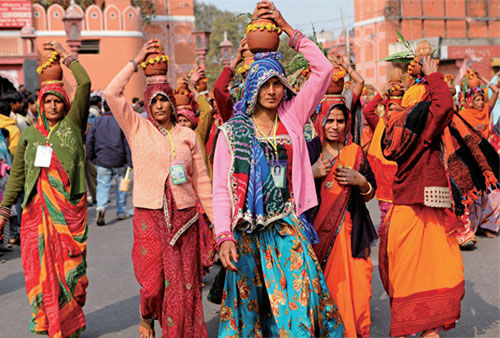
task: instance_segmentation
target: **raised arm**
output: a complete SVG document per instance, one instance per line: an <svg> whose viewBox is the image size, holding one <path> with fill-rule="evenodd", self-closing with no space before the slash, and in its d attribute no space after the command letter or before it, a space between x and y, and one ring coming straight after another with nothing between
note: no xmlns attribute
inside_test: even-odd
<svg viewBox="0 0 500 338"><path fill-rule="evenodd" d="M209 137L212 124L212 108L206 99L206 96L204 94L197 96L197 102L200 109L200 114L198 126L197 126L195 131L200 137L203 143L201 146L205 146L206 142L207 142Z"/></svg>
<svg viewBox="0 0 500 338"><path fill-rule="evenodd" d="M49 42L44 44L45 49L51 49L57 52L63 60L63 64L70 69L77 83L75 94L71 103L71 107L65 118L70 120L82 131L82 135L87 129L87 122L89 111L89 98L91 86L91 81L86 71L74 55L70 55L62 46L59 42Z"/></svg>
<svg viewBox="0 0 500 338"><path fill-rule="evenodd" d="M233 103L228 87L234 76L234 70L228 67L225 67L220 75L217 80L214 86L214 97L218 108L222 118L223 122L227 121L232 116L233 112Z"/></svg>
<svg viewBox="0 0 500 338"><path fill-rule="evenodd" d="M368 124L372 131L374 131L378 123L380 117L376 114L376 109L378 105L386 101L385 100L380 94L377 94L372 100L363 107L363 114Z"/></svg>
<svg viewBox="0 0 500 338"><path fill-rule="evenodd" d="M429 108L429 115L426 126L422 134L423 140L428 144L432 143L435 138L440 135L443 130L451 120L453 116L454 106L451 94L442 74L437 72L437 64L429 57L425 57L423 63L423 71L426 76L431 104Z"/></svg>
<svg viewBox="0 0 500 338"><path fill-rule="evenodd" d="M136 134L140 124L145 122L133 109L126 100L124 94L124 90L126 85L137 68L136 68L144 59L147 53L155 51L159 46L158 41L153 39L149 41L144 45L135 58L125 65L125 66L115 77L106 88L104 94L111 111L124 133L128 138Z"/></svg>
<svg viewBox="0 0 500 338"><path fill-rule="evenodd" d="M491 92L491 94L488 102L490 111L492 110L495 105L499 95L499 88L498 88L500 81L498 80L496 85L492 82L488 82L484 77L480 76L479 77L482 81L486 83ZM500 76L497 78L500 79Z"/></svg>
<svg viewBox="0 0 500 338"><path fill-rule="evenodd" d="M91 86L91 81L87 73L83 67L78 60L74 60L69 66L69 70L70 69L77 82L77 86L74 97L71 103L71 107L66 117L72 121L76 125L83 131L84 133L87 127L87 121L89 113L89 98Z"/></svg>
<svg viewBox="0 0 500 338"><path fill-rule="evenodd" d="M311 74L309 78L304 84L298 94L293 99L283 103L284 113L288 112L295 115L295 117L303 127L312 113L321 101L328 87L333 71L333 67L327 58L323 54L319 48L310 40L297 31L295 34L300 34L302 38L291 39L290 42L297 41L292 47L303 54L311 66Z"/></svg>
<svg viewBox="0 0 500 338"><path fill-rule="evenodd" d="M280 104L279 108L279 114L291 114L296 121L303 127L310 116L319 104L328 87L331 76L333 72L333 67L318 47L301 33L290 26L271 1L260 1L254 12L253 17L273 20L281 30L287 34L290 38L289 45L297 51L303 54L311 67L311 74L309 78L305 83L298 94L293 98Z"/></svg>

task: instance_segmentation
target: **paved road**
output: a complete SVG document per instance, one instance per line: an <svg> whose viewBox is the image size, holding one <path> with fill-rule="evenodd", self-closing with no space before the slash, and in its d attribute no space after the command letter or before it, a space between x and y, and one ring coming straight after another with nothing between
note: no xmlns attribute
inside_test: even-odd
<svg viewBox="0 0 500 338"><path fill-rule="evenodd" d="M95 208L89 208L88 272L89 286L85 311L87 318L87 329L80 337L138 337L139 310L139 289L134 276L130 256L133 235L131 219L120 221L113 220L114 212L108 212L107 219L109 223L104 227L95 226ZM453 337L500 337L500 289L499 285L500 269L499 261L500 253L500 239L479 238L478 250L463 253L466 281L466 294L462 304L462 317L453 331L445 332L442 336ZM19 248L0 257L0 337L33 337L28 328L30 312L24 287ZM377 249L375 245L371 254L374 265L372 298L371 302L372 316L371 332L373 337L388 337L390 316L388 298L382 288L378 274L377 261ZM210 337L216 337L218 325L218 307L204 300L204 311ZM374 220L379 220L377 204L373 201L368 205ZM207 285L204 290L204 297L216 272L214 269L205 279Z"/></svg>

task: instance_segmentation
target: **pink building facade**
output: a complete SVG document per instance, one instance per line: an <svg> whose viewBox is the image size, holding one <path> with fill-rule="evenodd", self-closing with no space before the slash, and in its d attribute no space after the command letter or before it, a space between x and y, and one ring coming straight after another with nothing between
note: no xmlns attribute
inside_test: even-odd
<svg viewBox="0 0 500 338"><path fill-rule="evenodd" d="M154 0L155 14L151 19L150 24L145 24L139 8L131 6L130 0L105 0L105 6L91 5L84 10L77 5L64 8L56 4L52 5L46 9L38 4L32 4L32 25L21 29L0 28L0 76L9 80L17 87L22 84L35 89L39 84L25 83L26 79L33 81L35 75L26 76L25 71L33 73L33 69L27 69L23 65L25 58L36 60L45 41L57 41L66 46L67 38L63 18L70 14L82 16L81 45L77 56L91 77L93 90L103 90L111 80L129 60L135 57L145 42L152 37L159 39L170 59L169 70L169 81L174 84L178 76L192 69L196 62L195 49L192 33L194 29L194 17L193 0ZM124 94L130 99L135 96L143 98L145 78L140 71L131 80ZM64 78L66 88L71 92L74 86L70 73L65 71Z"/></svg>

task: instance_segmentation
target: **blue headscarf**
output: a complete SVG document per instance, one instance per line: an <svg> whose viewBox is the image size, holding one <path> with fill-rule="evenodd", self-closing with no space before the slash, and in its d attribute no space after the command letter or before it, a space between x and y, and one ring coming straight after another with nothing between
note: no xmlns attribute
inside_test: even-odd
<svg viewBox="0 0 500 338"><path fill-rule="evenodd" d="M287 81L285 72L282 66L278 61L282 58L281 54L277 52L267 52L265 53L257 53L254 57L255 60L252 64L247 74L243 95L240 101L236 102L233 108L235 115L242 114L250 115L254 112L257 101L260 88L264 83L272 77L277 77L282 82L285 87L285 92L283 100L290 100L296 93Z"/></svg>

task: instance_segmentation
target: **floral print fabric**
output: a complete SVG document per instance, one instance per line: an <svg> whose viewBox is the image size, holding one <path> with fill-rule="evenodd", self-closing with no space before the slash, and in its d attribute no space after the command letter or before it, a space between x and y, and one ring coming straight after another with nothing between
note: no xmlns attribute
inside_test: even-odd
<svg viewBox="0 0 500 338"><path fill-rule="evenodd" d="M337 337L343 336L344 328L337 308L327 288L325 280L315 255L300 222L293 214L270 225L261 231L250 233L235 231L239 258L237 263L238 273L227 271L223 294L219 332L219 337L245 337L250 336L261 337L265 336L282 337L326 336Z"/></svg>

